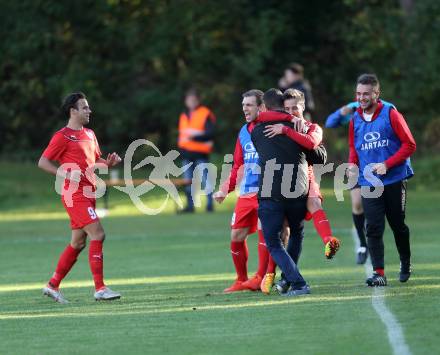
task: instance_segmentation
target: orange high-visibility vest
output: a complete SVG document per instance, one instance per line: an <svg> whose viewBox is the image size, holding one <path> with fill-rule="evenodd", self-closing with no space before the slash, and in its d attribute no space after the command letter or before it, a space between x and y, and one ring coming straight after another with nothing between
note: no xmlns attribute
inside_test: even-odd
<svg viewBox="0 0 440 355"><path fill-rule="evenodd" d="M213 146L213 141L209 141L201 142L192 140L189 136L192 134L203 134L205 131L205 124L210 115L212 115L210 110L204 106L199 106L196 110L191 113L190 117L185 113L181 113L179 120L179 130L178 147L192 152L196 152L208 154L212 152Z"/></svg>

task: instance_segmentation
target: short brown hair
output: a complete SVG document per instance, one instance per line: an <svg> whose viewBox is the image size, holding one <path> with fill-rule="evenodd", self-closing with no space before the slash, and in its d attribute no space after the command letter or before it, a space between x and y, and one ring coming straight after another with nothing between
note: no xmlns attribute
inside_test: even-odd
<svg viewBox="0 0 440 355"><path fill-rule="evenodd" d="M286 90L285 90L283 94L283 101L291 99L294 99L298 101L298 103L301 103L305 105L305 98L304 93L299 90L290 88Z"/></svg>
<svg viewBox="0 0 440 355"><path fill-rule="evenodd" d="M378 89L379 89L380 84L378 79L376 75L374 74L370 74L366 73L359 76L357 80L357 84L368 85L370 85Z"/></svg>
<svg viewBox="0 0 440 355"><path fill-rule="evenodd" d="M263 102L263 97L264 93L260 90L256 89L252 89L248 91L247 91L244 93L242 95L243 98L248 97L255 97L256 99L257 105L260 106Z"/></svg>

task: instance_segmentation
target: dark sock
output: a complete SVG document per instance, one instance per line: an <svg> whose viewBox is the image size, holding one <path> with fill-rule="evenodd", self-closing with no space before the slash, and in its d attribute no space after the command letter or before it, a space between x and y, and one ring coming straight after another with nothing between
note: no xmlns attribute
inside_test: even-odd
<svg viewBox="0 0 440 355"><path fill-rule="evenodd" d="M371 259L371 264L372 262L373 269L384 269L384 248L383 239L381 238L370 238L372 237L368 238L368 248Z"/></svg>
<svg viewBox="0 0 440 355"><path fill-rule="evenodd" d="M359 239L361 248L362 247L367 247L366 239L365 234L365 217L363 213L358 215L356 214L352 214L353 218L353 220Z"/></svg>

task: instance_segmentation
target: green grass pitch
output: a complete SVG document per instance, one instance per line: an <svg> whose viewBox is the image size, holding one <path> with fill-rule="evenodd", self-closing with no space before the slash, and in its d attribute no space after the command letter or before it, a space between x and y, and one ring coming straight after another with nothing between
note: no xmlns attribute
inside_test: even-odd
<svg viewBox="0 0 440 355"><path fill-rule="evenodd" d="M157 216L145 216L138 213L127 198L112 190L111 213L103 222L107 237L104 248L106 281L111 288L122 293L123 299L109 303L98 303L93 300L92 280L87 261L87 252L83 252L75 266L62 285L65 296L72 302L68 305L59 305L41 295L41 290L54 269L58 256L69 240L68 221L58 197L53 195L50 177L27 167L31 172L22 177L22 168L2 163L0 173L0 354L84 354L88 353L133 354L392 354L385 327L372 306L372 290L364 286L365 267L355 265L354 245L351 235L350 201L336 202L332 190L325 190L325 207L336 235L342 240L342 248L333 261L324 260L323 246L311 223L306 223L306 234L300 268L312 288L311 296L289 299L282 298L274 293L268 296L253 291L225 295L221 291L233 281L234 275L229 249L229 223L234 200L233 196L213 214L199 213L187 216L175 215L171 204L166 212ZM413 354L435 354L440 346L440 275L439 210L440 192L409 191L407 218L411 231L414 272L408 284L400 284L397 279L399 264L393 239L388 227L386 231L386 268L389 284L385 291L385 302L402 327L407 344ZM253 234L248 241L250 251L249 274L256 272L257 238Z"/></svg>

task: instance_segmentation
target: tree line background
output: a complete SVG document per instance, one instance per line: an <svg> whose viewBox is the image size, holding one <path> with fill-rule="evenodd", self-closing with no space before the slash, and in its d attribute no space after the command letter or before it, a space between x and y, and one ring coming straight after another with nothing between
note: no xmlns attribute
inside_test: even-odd
<svg viewBox="0 0 440 355"><path fill-rule="evenodd" d="M80 90L86 93L93 111L90 127L95 129L104 151L123 151L136 138L151 138L163 151L176 147L177 119L183 105L183 93L191 85L197 86L202 93L203 100L215 113L218 119L216 151L222 153L233 151L237 130L243 123L241 108L241 93L251 88L267 89L276 86L285 66L294 61L304 64L306 77L311 82L316 103L315 121L322 124L329 113L353 99L356 77L363 72L375 72L381 81L383 98L394 103L405 116L418 141L418 154L438 151L440 144L440 2L433 0L416 1L402 0L277 1L273 0L165 0L157 1L127 0L79 0L66 2L45 0L0 1L0 156L36 159L53 133L66 123L59 110L63 97L70 92ZM345 160L347 153L346 129L325 131L327 146L335 160Z"/></svg>

